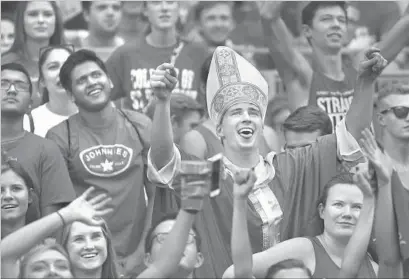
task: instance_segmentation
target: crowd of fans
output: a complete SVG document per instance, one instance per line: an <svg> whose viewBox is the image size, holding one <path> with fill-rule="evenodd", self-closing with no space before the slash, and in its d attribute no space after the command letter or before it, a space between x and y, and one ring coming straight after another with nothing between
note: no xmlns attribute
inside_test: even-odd
<svg viewBox="0 0 409 279"><path fill-rule="evenodd" d="M406 1L312 1L304 2L260 1L71 1L1 1L1 276L5 278L367 278L409 278L409 96L409 7Z"/></svg>

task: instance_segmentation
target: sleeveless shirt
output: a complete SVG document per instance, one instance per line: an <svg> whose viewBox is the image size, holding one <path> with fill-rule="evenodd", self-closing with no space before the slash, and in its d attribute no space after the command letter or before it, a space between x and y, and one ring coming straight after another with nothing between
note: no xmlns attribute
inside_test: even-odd
<svg viewBox="0 0 409 279"><path fill-rule="evenodd" d="M324 110L329 116L332 122L334 131L336 126L345 116L351 104L354 93L355 82L357 76L357 72L351 65L344 63L342 68L345 76L343 81L336 81L326 76L315 69L314 70L310 90L309 105L317 106Z"/></svg>
<svg viewBox="0 0 409 279"><path fill-rule="evenodd" d="M315 270L312 277L315 278L332 278L336 277L340 270L340 269L333 261L328 254L320 241L317 237L311 237L310 240L314 248L316 265L315 263ZM362 263L358 273L357 278L377 278L376 274L370 261L369 255L367 255Z"/></svg>

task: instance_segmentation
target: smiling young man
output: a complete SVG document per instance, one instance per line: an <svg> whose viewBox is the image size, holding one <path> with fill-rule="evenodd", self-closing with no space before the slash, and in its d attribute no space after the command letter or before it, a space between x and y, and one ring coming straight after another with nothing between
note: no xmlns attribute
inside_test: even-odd
<svg viewBox="0 0 409 279"><path fill-rule="evenodd" d="M97 189L95 194L106 193L112 198L113 213L107 217L107 223L113 235L113 243L120 263L124 269L127 261L142 261L143 253L143 241L150 222L147 217L148 203L146 199L146 193L150 197L150 188L146 180L145 168L146 154L149 143L149 138L151 123L147 117L136 112L120 111L112 106L110 100L112 84L104 64L91 50L79 50L69 56L60 71L60 79L63 87L71 95L78 108L79 112L48 131L46 137L55 141L60 148L66 161L73 184L77 194L82 194L91 184Z"/></svg>
<svg viewBox="0 0 409 279"><path fill-rule="evenodd" d="M184 41L179 37L176 26L179 16L179 3L176 1L144 1L144 16L148 18L149 23L149 27L144 37L136 43L126 44L115 51L107 61L107 67L114 86L112 92L112 100L122 99L117 102L117 106L141 112L144 112L152 97L152 90L149 83L152 73L157 66L164 61L170 61L174 64L179 75L179 80L177 85L174 90L174 93L184 94L200 102L204 98L200 98L198 90L199 84L199 74L201 65L208 55L206 49L202 46Z"/></svg>
<svg viewBox="0 0 409 279"><path fill-rule="evenodd" d="M229 35L235 26L235 22L233 16L234 2L220 1L200 1L194 9L195 19L198 25L198 38L195 38L196 41L206 46L210 53L213 53L217 46L232 46L232 42L229 39Z"/></svg>
<svg viewBox="0 0 409 279"><path fill-rule="evenodd" d="M260 6L260 10L265 36L268 40L268 46L280 76L285 86L288 96L292 111L302 106L313 105L320 107L330 116L334 129L342 120L350 107L354 93L354 88L357 75L357 71L352 62L343 60L342 53L343 44L346 36L348 23L347 18L347 4L343 1L311 1L302 9L302 31L312 49L312 64L308 61L299 50L293 46L292 38L288 29L280 16L283 5L283 1L265 1ZM386 61L391 62L406 45L409 38L407 30L409 26L409 14L405 13L400 20L378 45Z"/></svg>
<svg viewBox="0 0 409 279"><path fill-rule="evenodd" d="M1 147L2 151L6 152L9 160L18 162L26 171L33 182L34 193L33 197L34 203L28 209L27 221L33 221L41 217L57 211L72 201L75 197L75 193L62 155L55 143L26 131L23 128L23 123L24 115L28 112L32 102L31 97L33 88L28 71L21 65L16 63L2 64L1 71Z"/></svg>
<svg viewBox="0 0 409 279"><path fill-rule="evenodd" d="M254 168L257 180L248 198L248 226L253 252L263 251L280 241L299 236L317 234L319 220L315 220L316 203L325 184L342 169L341 161L345 167L353 167L362 157L357 141L361 136L361 131L370 125L373 107L371 103L373 91L373 83L387 62L373 49L365 53L371 60L363 61L356 87L356 96L346 117L336 129L336 133L319 138L316 143L284 152L277 155L272 151L264 158L259 155L259 140L263 133L263 124L267 107L268 85L258 70L246 60L227 47L218 47L214 53L206 86L206 91L209 117L215 122L217 133L223 143L223 169L220 182L221 194L215 198L204 200L203 210L198 216L196 225L202 237L202 252L206 261L197 271L198 276L220 278L227 267L232 264L230 249L230 240L233 208L232 191L233 176L237 171ZM158 100L153 121L151 148L148 157L148 176L151 181L171 189L174 178L179 172L182 159L191 159L189 155L180 151L173 143L173 139L170 115L170 96L177 80L172 64L164 63L157 68L151 77L151 85Z"/></svg>

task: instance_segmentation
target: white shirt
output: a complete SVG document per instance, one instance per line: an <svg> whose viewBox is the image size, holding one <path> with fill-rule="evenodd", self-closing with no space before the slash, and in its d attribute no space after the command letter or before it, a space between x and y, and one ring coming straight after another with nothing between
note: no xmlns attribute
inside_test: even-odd
<svg viewBox="0 0 409 279"><path fill-rule="evenodd" d="M33 117L34 125L34 134L35 134L44 138L48 130L57 125L68 118L70 116L64 116L51 112L45 104L34 109L31 113ZM31 131L29 117L25 114L23 127L27 131Z"/></svg>

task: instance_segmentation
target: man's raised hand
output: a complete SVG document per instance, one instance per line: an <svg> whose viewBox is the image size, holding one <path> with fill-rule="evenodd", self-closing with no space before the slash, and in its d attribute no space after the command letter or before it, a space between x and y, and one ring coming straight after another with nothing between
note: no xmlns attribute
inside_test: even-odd
<svg viewBox="0 0 409 279"><path fill-rule="evenodd" d="M176 71L173 65L169 63L163 63L154 70L151 76L150 82L153 93L157 99L163 101L170 100L171 94L175 87L178 81Z"/></svg>

